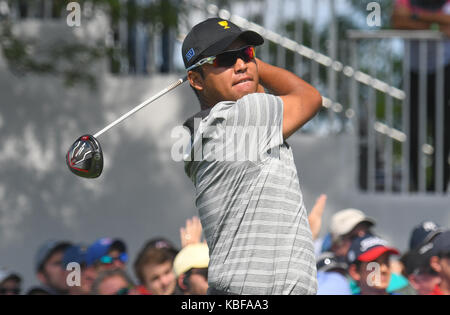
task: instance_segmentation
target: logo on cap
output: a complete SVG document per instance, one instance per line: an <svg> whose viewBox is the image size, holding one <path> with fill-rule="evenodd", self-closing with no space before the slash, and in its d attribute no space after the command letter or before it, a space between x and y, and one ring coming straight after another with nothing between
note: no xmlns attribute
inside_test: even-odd
<svg viewBox="0 0 450 315"><path fill-rule="evenodd" d="M195 52L193 48L192 48L187 52L186 57L186 58L188 62L195 56Z"/></svg>
<svg viewBox="0 0 450 315"><path fill-rule="evenodd" d="M230 27L228 26L228 22L226 21L222 21L217 23L222 26L223 27L225 28L223 29L229 29Z"/></svg>
<svg viewBox="0 0 450 315"><path fill-rule="evenodd" d="M433 249L434 245L433 243L428 243L430 244L427 244L423 246L419 249L419 254L423 255L424 254L428 252L429 250Z"/></svg>
<svg viewBox="0 0 450 315"><path fill-rule="evenodd" d="M438 229L438 226L433 222L424 222L423 225L424 230L427 232L429 232L434 231Z"/></svg>
<svg viewBox="0 0 450 315"><path fill-rule="evenodd" d="M387 247L387 242L379 238L375 237L371 238L369 238L361 241L360 248L361 252L365 252L369 250L372 247L378 246L382 246Z"/></svg>

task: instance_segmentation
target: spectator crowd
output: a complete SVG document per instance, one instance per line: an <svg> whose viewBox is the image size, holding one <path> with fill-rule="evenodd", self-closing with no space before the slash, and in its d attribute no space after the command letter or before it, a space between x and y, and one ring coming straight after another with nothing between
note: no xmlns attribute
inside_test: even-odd
<svg viewBox="0 0 450 315"><path fill-rule="evenodd" d="M180 228L181 250L177 249L171 241L163 238L152 239L143 245L133 262L134 280L127 270L129 259L126 243L122 240L107 237L99 239L88 245L56 240L47 241L37 250L34 265L36 277L40 284L23 291L21 274L2 268L0 271L0 295L155 295L206 295L208 287L208 274L209 252L206 242L202 242L202 227L199 219L195 217L186 221L185 227ZM430 221L420 223L411 232L408 251L402 254L376 233L376 221L358 209L345 209L337 212L332 216L326 237L318 239L322 218L326 202L326 196L322 195L317 201L309 216L309 222L316 248L318 291L318 295L450 295L450 230Z"/></svg>
<svg viewBox="0 0 450 315"><path fill-rule="evenodd" d="M8 269L0 268L0 295L178 295L206 295L208 287L209 248L202 240L202 227L199 219L195 217L186 221L186 225L180 229L181 249L176 248L172 242L163 238L151 239L144 244L131 265L135 276L130 275L127 268L131 262L124 240L107 237L96 240L91 244L84 244L53 240L45 242L36 252L34 269L39 285L23 290L21 274ZM411 229L408 250L402 253L377 233L377 222L358 209L346 209L336 212L332 217L325 237L319 238L327 196L322 195L317 201L309 215L309 224L315 244L318 291L318 295L450 295L450 229L429 221L422 222ZM450 38L450 0L396 0L392 20L394 28L406 30L438 30ZM436 43L428 43L427 64L422 66L419 57L419 42L413 41L410 48L411 52L409 83L411 106L409 120L410 126L418 126L419 112L419 86L424 79L427 121L430 126L436 125L435 104L438 98L436 86L439 79L435 57L437 50ZM420 128L414 128L409 136L411 143L409 155L412 191L418 191L419 139ZM445 141L440 157L434 156L431 163L434 169L440 165L444 173L442 177L445 192L450 176L450 169L446 163L450 152L449 141ZM450 41L447 37L444 43L443 78L443 86L447 87L450 79ZM443 110L443 138L447 140L450 136L450 110ZM439 139L437 128L430 128L429 138ZM448 101L450 89L444 88L440 97ZM429 185L433 186L436 182L433 177Z"/></svg>
<svg viewBox="0 0 450 315"><path fill-rule="evenodd" d="M343 209L332 216L329 233L323 240L316 241L317 249L319 255L317 261L319 295L450 295L450 231L430 221L423 222L413 228L410 237L408 250L403 254L375 232L376 222L361 211L356 209Z"/></svg>

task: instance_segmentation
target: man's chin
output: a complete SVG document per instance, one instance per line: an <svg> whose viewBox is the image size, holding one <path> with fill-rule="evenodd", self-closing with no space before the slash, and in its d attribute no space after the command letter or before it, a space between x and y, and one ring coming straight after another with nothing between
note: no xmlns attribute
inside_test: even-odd
<svg viewBox="0 0 450 315"><path fill-rule="evenodd" d="M249 89L247 90L243 90L238 92L237 95L236 100L240 99L250 94L253 94L257 92L257 90L255 89Z"/></svg>

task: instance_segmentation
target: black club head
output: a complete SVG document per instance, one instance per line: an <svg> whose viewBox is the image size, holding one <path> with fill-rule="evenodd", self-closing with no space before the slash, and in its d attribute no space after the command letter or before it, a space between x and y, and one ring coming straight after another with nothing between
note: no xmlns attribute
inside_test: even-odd
<svg viewBox="0 0 450 315"><path fill-rule="evenodd" d="M91 135L84 135L75 141L69 150L66 156L66 161L70 171L77 175L81 177L88 178L96 178L100 176L102 172L103 168L103 157L102 150L98 141L98 140Z"/></svg>

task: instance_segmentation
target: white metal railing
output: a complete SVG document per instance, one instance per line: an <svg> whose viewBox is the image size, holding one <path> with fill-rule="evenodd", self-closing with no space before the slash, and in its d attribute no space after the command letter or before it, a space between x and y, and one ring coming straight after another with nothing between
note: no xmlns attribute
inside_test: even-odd
<svg viewBox="0 0 450 315"><path fill-rule="evenodd" d="M445 76L444 51L445 37L442 33L434 31L408 31L388 30L375 32L359 31L349 31L347 35L350 39L355 67L358 63L358 47L362 42L376 44L380 41L386 41L401 40L403 49L403 66L402 79L406 97L402 101L401 107L402 113L402 134L398 134L402 146L401 155L401 191L405 193L409 192L430 193L445 193L450 165L448 145L450 140L444 136L450 122L445 120L445 107L444 92ZM372 192L377 190L376 175L380 170L384 176L383 191L393 192L393 166L392 137L385 140L384 148L377 145L377 138L369 128L366 134L358 132L360 139L360 150L366 151L366 169L360 168L360 172L364 173L364 179L367 190ZM372 92L369 97L369 103L374 105L364 121L376 125L376 131L388 130L387 126L383 126L375 121L375 97ZM355 82L352 91L353 107L360 120L365 118L358 114L359 101L358 89ZM386 101L385 118L388 125L393 124L392 101ZM434 86L428 88L427 83L429 74L429 69L435 79ZM427 96L432 93L436 97L433 104ZM384 152L381 158L377 156L377 150ZM416 56L413 66L412 53ZM435 115L429 115L430 109ZM386 51L386 59L390 55Z"/></svg>
<svg viewBox="0 0 450 315"><path fill-rule="evenodd" d="M363 72L355 69L354 67L342 64L340 61L334 60L327 56L310 48L298 43L291 39L267 29L240 16L232 14L228 10L220 9L215 4L210 4L206 6L207 12L213 16L218 16L224 19L228 19L240 27L245 29L252 30L258 33L266 39L284 48L331 69L336 72L341 72L350 79L353 79L360 83L371 87L396 99L403 101L406 96L403 91ZM397 141L404 142L406 137L403 132L381 122L374 122L373 127L375 131L383 134ZM340 113L344 111L345 107L340 103L327 97L323 96L323 107L331 110L336 113ZM354 111L351 107L346 110L346 117L351 118L355 118ZM206 8L198 1L193 1L192 5L200 10ZM181 35L178 40L182 41L185 35Z"/></svg>
<svg viewBox="0 0 450 315"><path fill-rule="evenodd" d="M240 27L245 29L252 30L258 33L266 39L284 48L300 55L306 58L316 62L337 72L341 72L349 78L353 78L360 83L370 86L379 91L390 95L394 98L401 100L405 100L405 93L401 90L367 74L352 67L344 64L308 47L296 42L289 38L267 29L240 16L232 14L228 10L220 9L215 4L210 4L206 6L207 12L213 16L218 16L224 19L228 19ZM336 112L342 112L344 107L339 103L324 96L323 106ZM188 1L195 7L199 9L203 9L206 7L199 1ZM184 38L185 34L178 38L181 42ZM352 116L351 110L348 116ZM401 133L397 129L396 133Z"/></svg>
<svg viewBox="0 0 450 315"><path fill-rule="evenodd" d="M240 27L246 29L254 31L258 33L266 39L304 57L314 61L337 72L341 72L347 77L356 79L360 83L371 86L377 90L389 94L393 97L400 100L404 100L405 94L403 91L354 68L344 64L308 47L296 42L289 38L267 29L262 26L248 20L240 16L232 14L228 11L223 9L219 9L216 5L211 4L207 6L208 14L216 15L224 19L228 19ZM197 8L201 8L203 7L197 4Z"/></svg>

